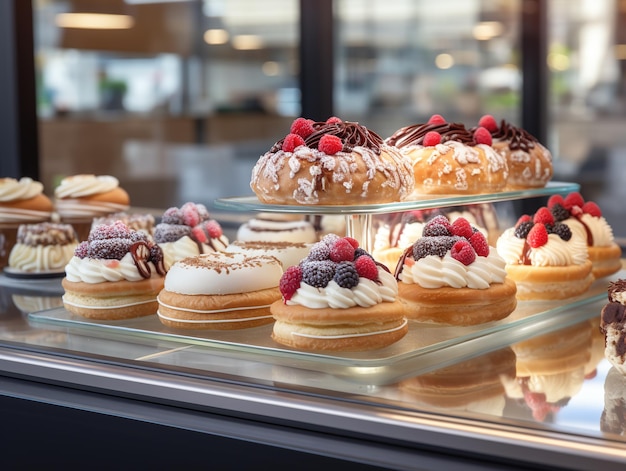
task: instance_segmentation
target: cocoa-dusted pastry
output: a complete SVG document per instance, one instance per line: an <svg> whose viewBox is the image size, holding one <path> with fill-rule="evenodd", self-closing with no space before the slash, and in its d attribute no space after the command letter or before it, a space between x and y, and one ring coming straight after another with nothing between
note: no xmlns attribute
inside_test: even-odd
<svg viewBox="0 0 626 471"><path fill-rule="evenodd" d="M425 194L468 194L491 193L500 191L505 187L508 177L507 160L494 150L490 133L485 128L479 128L471 132L461 123L448 123L439 115L433 115L427 123L410 125L402 128L384 141L388 144L396 147L412 161L415 184L411 200Z"/></svg>
<svg viewBox="0 0 626 471"><path fill-rule="evenodd" d="M525 129L515 126L503 119L499 125L492 115L484 115L479 121L478 125L488 130L491 134L493 140L492 147L507 160L509 172L506 189L513 190L544 187L553 176L552 153Z"/></svg>
<svg viewBox="0 0 626 471"><path fill-rule="evenodd" d="M413 172L409 161L395 148L384 143L379 135L356 122L343 121L333 116L325 122L315 122L301 117L294 121L288 135L274 144L270 150L260 157L253 169L250 186L261 202L272 204L295 205L354 205L387 203L401 201L413 191Z"/></svg>
<svg viewBox="0 0 626 471"><path fill-rule="evenodd" d="M608 290L608 303L602 307L600 328L605 337L605 356L610 363L622 374L626 374L626 279L619 279L609 283Z"/></svg>
<svg viewBox="0 0 626 471"><path fill-rule="evenodd" d="M128 228L125 224L119 221L111 225L100 225L92 230L87 241L81 242L76 249L74 255L66 267L66 277L61 281L65 292L63 298L64 306L69 312L93 319L104 320L113 320L137 317L155 314L157 310L157 295L162 288L166 271L163 262L163 254L159 246L149 240L145 234Z"/></svg>
<svg viewBox="0 0 626 471"><path fill-rule="evenodd" d="M311 244L300 243L296 242L273 242L251 241L247 242L236 240L228 245L225 250L226 253L241 253L250 256L271 256L277 258L281 263L284 269L287 269L289 266L296 265L307 256L311 246Z"/></svg>

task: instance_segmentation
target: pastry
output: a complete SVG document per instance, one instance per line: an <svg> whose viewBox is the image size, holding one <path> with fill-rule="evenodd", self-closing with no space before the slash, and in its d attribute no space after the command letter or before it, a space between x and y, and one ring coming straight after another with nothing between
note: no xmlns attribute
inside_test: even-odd
<svg viewBox="0 0 626 471"><path fill-rule="evenodd" d="M76 230L79 241L83 241L87 239L94 218L128 210L130 201L128 193L120 187L118 179L108 175L99 176L88 174L81 174L64 178L54 190L55 202L55 208L62 222L72 224Z"/></svg>
<svg viewBox="0 0 626 471"><path fill-rule="evenodd" d="M212 252L183 259L174 264L166 276L164 288L158 296L159 307L158 312L159 320L166 326L184 329L201 329L230 330L248 328L271 323L273 320L268 307L281 296L278 286L283 271L279 260L267 255L253 256L237 253Z"/></svg>
<svg viewBox="0 0 626 471"><path fill-rule="evenodd" d="M224 234L219 222L211 218L208 211L204 205L188 202L179 207L172 207L166 210L161 218L161 222L155 227L154 240L163 250L165 267L167 271L176 261L199 254L217 251L223 251L230 242Z"/></svg>
<svg viewBox="0 0 626 471"><path fill-rule="evenodd" d="M73 226L66 224L44 223L24 224L19 226L16 243L11 250L7 267L5 267L5 273L10 276L39 275L53 274L64 275L65 267L73 255L78 243Z"/></svg>
<svg viewBox="0 0 626 471"><path fill-rule="evenodd" d="M516 307L516 284L508 278L504 269L505 263L493 247L489 246L483 234L471 226L466 219L460 218L451 223L443 216L436 216L426 224L421 238L405 251L396 268L395 275L399 282L399 297L407 306L407 317L424 322L461 326L478 324L506 318Z"/></svg>
<svg viewBox="0 0 626 471"><path fill-rule="evenodd" d="M592 273L596 279L612 275L621 269L621 249L614 239L612 228L603 216L602 212L596 203L591 201L585 202L579 192L572 192L564 198L559 195L552 195L548 201L548 206L556 222L561 222L565 224L571 229L573 236L578 237L586 243L588 255L592 263Z"/></svg>
<svg viewBox="0 0 626 471"><path fill-rule="evenodd" d="M264 203L290 205L344 205L375 204L401 201L409 195L413 188L413 175L410 163L396 148L386 145L378 134L357 123L331 118L325 122L315 122L299 117L293 122L289 134L278 142L258 160L253 169L250 185L260 201Z"/></svg>
<svg viewBox="0 0 626 471"><path fill-rule="evenodd" d="M397 284L392 274L379 264L351 238L330 234L312 246L309 254L300 264L289 267L281 277L280 284L282 299L273 303L270 308L275 321L271 337L278 343L298 350L319 351L361 351L378 349L393 344L406 335L408 328L403 306L397 299Z"/></svg>
<svg viewBox="0 0 626 471"><path fill-rule="evenodd" d="M509 172L506 188L508 190L515 190L544 187L552 177L553 173L552 155L550 151L533 136L525 130L515 126L503 119L499 126L492 115L484 115L479 121L479 126L487 129L491 134L493 140L492 145L495 150L506 159Z"/></svg>
<svg viewBox="0 0 626 471"><path fill-rule="evenodd" d="M622 279L609 283L608 292L608 303L603 306L601 313L601 320L600 327L605 337L605 356L610 363L622 374L626 374L626 317L625 313L626 307L626 280Z"/></svg>
<svg viewBox="0 0 626 471"><path fill-rule="evenodd" d="M547 207L541 207L534 216L522 215L514 226L505 230L498 240L496 246L498 253L506 262L507 276L517 284L517 296L519 300L556 300L567 299L584 293L593 282L592 263L589 259L585 241L572 236L572 232L567 225L556 221Z"/></svg>
<svg viewBox="0 0 626 471"><path fill-rule="evenodd" d="M501 416L504 410L506 400L505 393L505 385L515 380L516 374L516 356L511 348L507 347L446 367L424 374L401 381L398 385L399 389L411 399L420 401L425 404L440 408L471 411Z"/></svg>
<svg viewBox="0 0 626 471"><path fill-rule="evenodd" d="M43 192L43 184L28 177L24 177L19 180L12 178L0 178L0 270L7 265L10 252L16 241L17 231L20 224L29 224L50 221L53 210L53 205L51 201Z"/></svg>
<svg viewBox="0 0 626 471"><path fill-rule="evenodd" d="M155 226L155 219L153 215L148 213L133 213L129 214L124 212L116 213L107 216L97 217L92 220L92 229L96 226L102 224L112 224L118 221L120 221L127 225L131 229L142 232L151 238L152 238Z"/></svg>
<svg viewBox="0 0 626 471"><path fill-rule="evenodd" d="M165 274L162 251L159 246L148 240L144 234L130 229L124 224L118 221L112 225L99 225L90 234L87 241L81 242L76 249L74 255L66 267L66 277L61 281L64 289L63 302L65 307L69 312L93 319L104 320L124 319L155 314L157 310L157 295L163 286Z"/></svg>
<svg viewBox="0 0 626 471"><path fill-rule="evenodd" d="M506 159L494 150L490 133L485 128L479 128L472 132L466 129L464 125L459 123L448 123L439 115L434 115L427 123L407 126L400 129L384 141L388 144L396 147L411 160L415 179L414 193L410 198L416 198L425 194L467 194L490 193L501 191L507 183L508 171Z"/></svg>
<svg viewBox="0 0 626 471"><path fill-rule="evenodd" d="M277 258L281 263L285 270L290 266L299 264L300 261L308 255L311 244L300 243L296 242L253 242L255 241L245 242L236 240L228 245L225 250L226 253L241 253L250 256L267 255Z"/></svg>
<svg viewBox="0 0 626 471"><path fill-rule="evenodd" d="M259 213L257 216L244 223L237 229L236 240L246 242L254 241L275 242L309 243L313 243L317 241L317 237L315 229L311 223L303 219L297 215L273 213Z"/></svg>

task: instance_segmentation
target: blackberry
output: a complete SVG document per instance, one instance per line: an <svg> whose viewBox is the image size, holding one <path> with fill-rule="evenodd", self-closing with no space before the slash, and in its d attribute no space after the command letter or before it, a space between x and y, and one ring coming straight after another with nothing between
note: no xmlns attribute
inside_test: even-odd
<svg viewBox="0 0 626 471"><path fill-rule="evenodd" d="M448 230L449 225L447 225L436 223L432 223L434 224L429 223L424 227L423 232L423 237L434 237L449 236L451 235L449 229Z"/></svg>
<svg viewBox="0 0 626 471"><path fill-rule="evenodd" d="M567 241L571 240L572 234L571 230L567 224L559 223L555 223L548 231L548 233L553 233L558 235L562 240Z"/></svg>
<svg viewBox="0 0 626 471"><path fill-rule="evenodd" d="M531 221L528 221L520 223L515 229L514 234L517 238L523 239L527 239L528 234L534 225L535 224Z"/></svg>
<svg viewBox="0 0 626 471"><path fill-rule="evenodd" d="M354 260L358 259L361 255L365 255L373 259L372 255L364 249L360 247L359 247L355 249L354 254Z"/></svg>
<svg viewBox="0 0 626 471"><path fill-rule="evenodd" d="M144 242L148 242L149 240L146 233L140 231L136 231L132 230L130 234L130 239L134 242L140 242L140 241Z"/></svg>
<svg viewBox="0 0 626 471"><path fill-rule="evenodd" d="M359 276L353 262L344 261L337 264L335 272L333 279L340 287L350 289L356 286L359 282Z"/></svg>
<svg viewBox="0 0 626 471"><path fill-rule="evenodd" d="M416 242L413 247L413 256L416 261L429 255L436 255L442 258L461 237L455 236L445 236L443 237L423 237Z"/></svg>
<svg viewBox="0 0 626 471"><path fill-rule="evenodd" d="M302 278L303 282L313 287L322 288L326 287L333 278L335 274L335 270L336 264L331 261L310 261L301 265L302 271Z"/></svg>
<svg viewBox="0 0 626 471"><path fill-rule="evenodd" d="M179 208L175 207L171 207L166 210L162 216L161 221L162 223L179 225L184 223L183 212Z"/></svg>
<svg viewBox="0 0 626 471"><path fill-rule="evenodd" d="M551 212L556 223L567 219L571 216L569 212L564 206L559 203L555 203L550 209Z"/></svg>
<svg viewBox="0 0 626 471"><path fill-rule="evenodd" d="M89 258L100 259L114 259L121 260L128 251L130 247L133 243L131 239L115 238L117 239L101 240L95 240L90 243L87 254Z"/></svg>
<svg viewBox="0 0 626 471"><path fill-rule="evenodd" d="M330 246L322 242L318 242L313 245L307 257L310 260L315 260L320 261L329 259L330 250Z"/></svg>
<svg viewBox="0 0 626 471"><path fill-rule="evenodd" d="M160 223L155 227L155 231L153 237L155 242L160 243L173 242L185 236L189 236L191 233L191 228L188 226L176 224L164 223Z"/></svg>
<svg viewBox="0 0 626 471"><path fill-rule="evenodd" d="M74 255L82 259L86 258L88 256L89 244L87 241L83 241L77 246L75 250Z"/></svg>
<svg viewBox="0 0 626 471"><path fill-rule="evenodd" d="M152 244L150 247L150 261L151 261L156 265L163 261L163 252L161 248L161 247L156 244Z"/></svg>

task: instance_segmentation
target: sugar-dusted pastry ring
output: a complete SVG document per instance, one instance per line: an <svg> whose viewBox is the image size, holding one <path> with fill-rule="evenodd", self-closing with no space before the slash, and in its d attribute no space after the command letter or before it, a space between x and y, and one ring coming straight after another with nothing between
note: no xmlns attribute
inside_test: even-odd
<svg viewBox="0 0 626 471"><path fill-rule="evenodd" d="M522 149L510 149L510 141L494 139L492 147L507 160L509 172L506 188L506 190L516 190L532 188L540 188L545 186L549 182L553 175L553 166L551 152L541 144L535 141L533 147Z"/></svg>
<svg viewBox="0 0 626 471"><path fill-rule="evenodd" d="M399 301L385 302L366 308L357 306L344 309L313 309L298 305L285 305L281 299L272 304L270 308L275 321L272 337L276 342L298 350L323 351L362 351L382 348L398 341L408 333L408 323L404 315L404 307Z"/></svg>
<svg viewBox="0 0 626 471"><path fill-rule="evenodd" d="M399 291L398 297L407 305L406 314L408 318L424 322L461 326L474 325L502 319L511 314L516 309L516 284L506 277L503 283L492 283L488 289L455 288L445 287L432 289L424 288L417 284L398 283Z"/></svg>
<svg viewBox="0 0 626 471"><path fill-rule="evenodd" d="M589 258L592 263L592 273L596 279L609 276L619 271L622 267L622 263L621 259L622 255L622 249L618 244L613 243L609 246L604 247L594 246L588 246L588 250Z"/></svg>
<svg viewBox="0 0 626 471"><path fill-rule="evenodd" d="M589 259L584 264L565 266L548 266L542 267L527 265L515 265L507 264L505 268L508 277L517 284L517 300L554 300L567 299L582 294L590 287L594 280L592 272L592 263Z"/></svg>
<svg viewBox="0 0 626 471"><path fill-rule="evenodd" d="M163 288L164 278L158 275L154 275L150 278L137 281L123 281L95 283L75 282L68 281L65 277L62 281L62 285L65 291L63 302L66 309L70 312L87 318L101 320L118 320L145 316L155 314L158 306L156 298L159 292Z"/></svg>

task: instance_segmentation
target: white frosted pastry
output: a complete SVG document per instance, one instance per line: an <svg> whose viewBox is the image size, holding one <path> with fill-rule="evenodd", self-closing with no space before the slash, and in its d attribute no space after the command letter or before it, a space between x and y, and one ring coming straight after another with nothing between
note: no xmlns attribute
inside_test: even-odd
<svg viewBox="0 0 626 471"><path fill-rule="evenodd" d="M254 241L303 243L307 244L314 243L317 239L317 237L314 226L309 222L297 217L272 213L259 213L256 217L243 224L238 228L236 240L246 242Z"/></svg>

